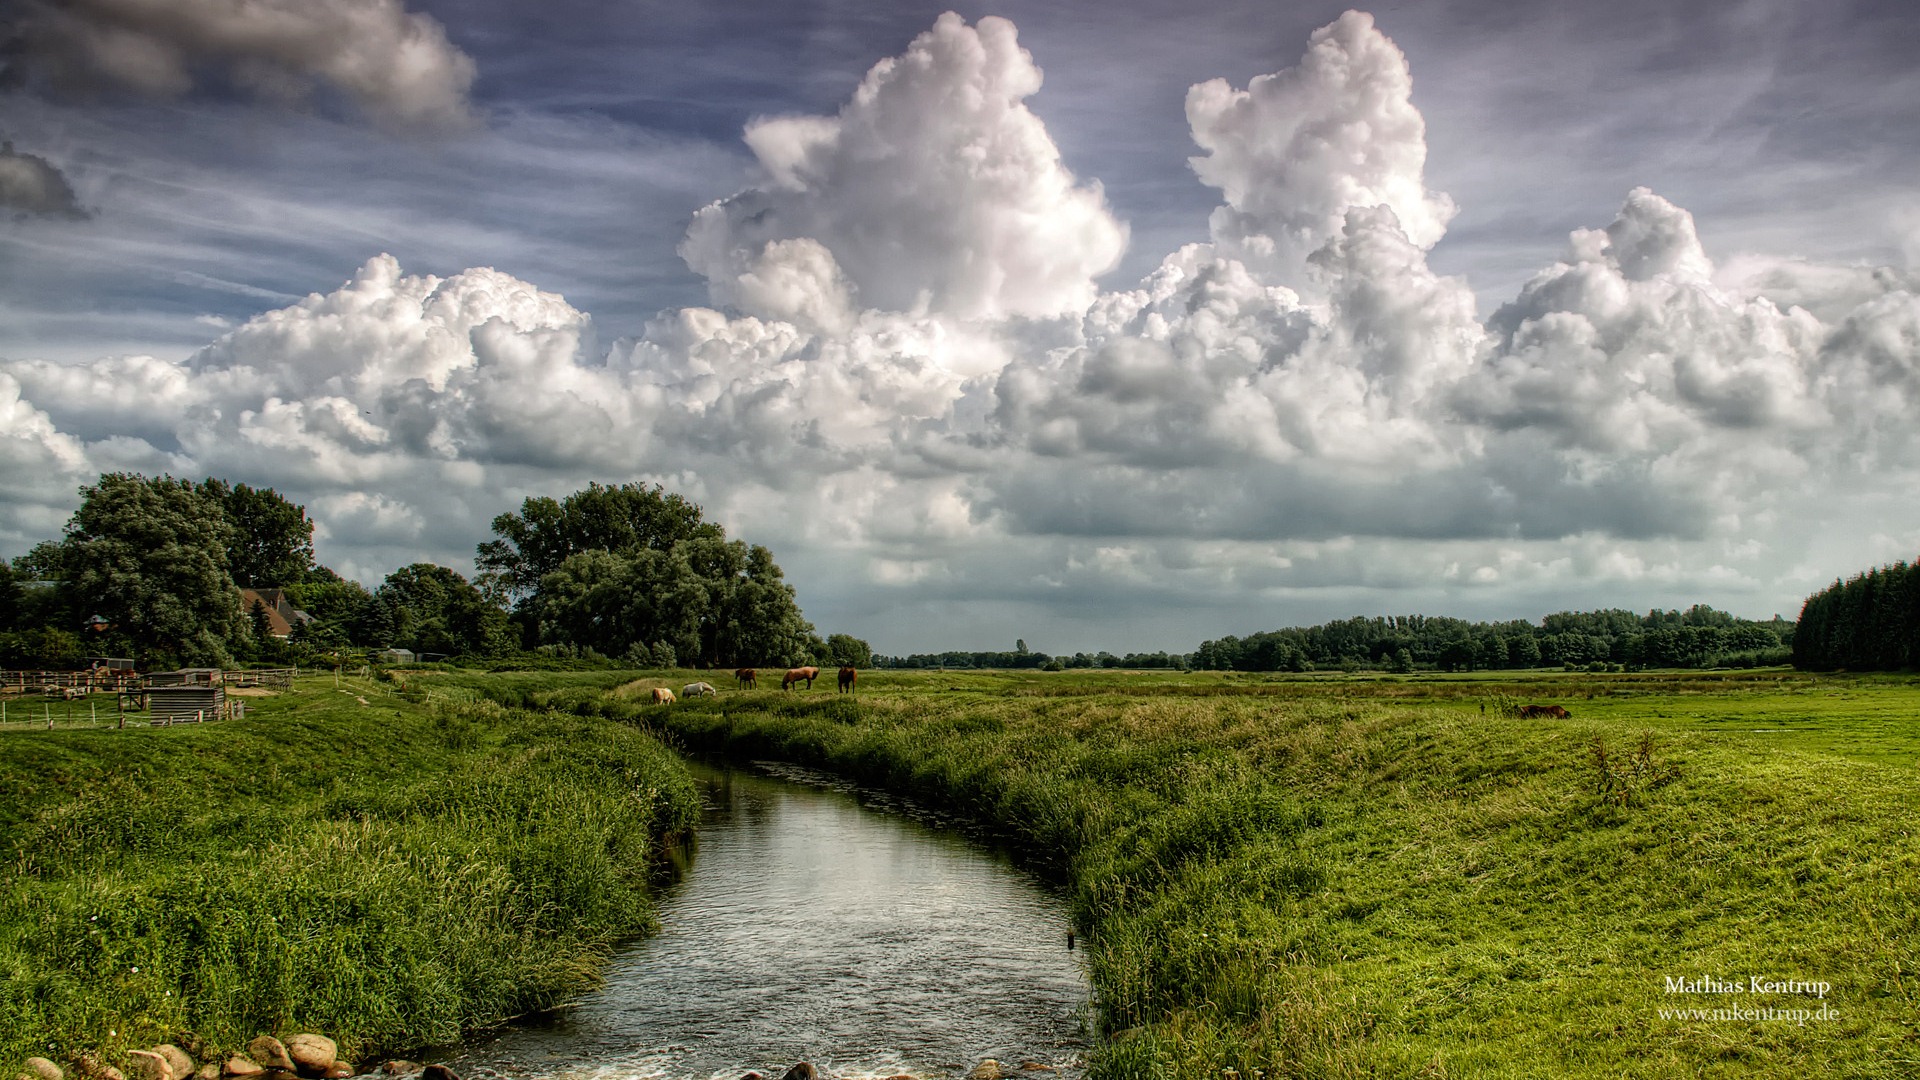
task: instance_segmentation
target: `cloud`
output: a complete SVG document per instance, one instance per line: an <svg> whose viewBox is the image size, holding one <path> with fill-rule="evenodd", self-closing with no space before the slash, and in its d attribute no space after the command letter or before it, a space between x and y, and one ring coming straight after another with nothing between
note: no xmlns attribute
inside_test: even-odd
<svg viewBox="0 0 1920 1080"><path fill-rule="evenodd" d="M22 216L40 216L79 219L89 216L79 205L74 190L64 175L45 158L15 150L11 142L0 142L0 212L10 212Z"/></svg>
<svg viewBox="0 0 1920 1080"><path fill-rule="evenodd" d="M68 94L108 87L166 99L191 92L210 68L237 87L267 99L291 103L305 101L317 83L345 96L379 125L402 131L449 130L471 122L469 91L476 71L472 59L449 42L444 27L429 16L409 12L396 0L50 0L24 0L12 24L15 78Z"/></svg>
<svg viewBox="0 0 1920 1080"><path fill-rule="evenodd" d="M1363 16L1350 14L1316 34L1301 64L1237 91L1205 83L1189 97L1202 178L1223 192L1212 242L1182 246L1132 288L1096 288L1126 236L1093 185L1074 180L1025 101L1040 77L1004 20L943 17L900 57L875 65L837 116L760 120L747 133L766 182L698 212L681 249L721 306L662 311L638 338L600 347L589 316L563 297L495 268L427 276L379 255L337 288L253 317L181 361L130 356L84 364L0 359L0 448L8 475L75 478L107 461L150 461L282 487L327 517L324 556L358 568L425 556L460 564L494 513L595 480L661 482L701 500L738 535L776 544L804 594L871 614L961 598L999 613L1022 607L1110 619L1119 580L1138 604L1235 611L1316 592L1355 604L1402 590L1435 597L1540 596L1602 580L1653 603L1675 582L1753 593L1806 542L1801 491L1849 491L1888 500L1920 467L1911 418L1920 401L1920 301L1910 272L1746 257L1716 269L1689 212L1645 188L1631 190L1609 223L1582 230L1483 324L1467 283L1427 263L1453 207L1420 179L1426 144L1402 53ZM5 498L47 507L53 496L28 484Z"/></svg>
<svg viewBox="0 0 1920 1080"><path fill-rule="evenodd" d="M974 26L947 12L900 56L875 64L838 115L761 118L747 126L746 141L767 177L766 183L701 209L680 250L689 265L709 280L715 301L753 314L830 327L814 321L857 305L882 311L930 313L960 318L1053 315L1080 311L1095 297L1094 278L1118 264L1127 232L1110 214L1098 184L1077 183L1039 119L1022 103L1041 86L1041 72L1018 44L1013 23L989 16Z"/></svg>
<svg viewBox="0 0 1920 1080"><path fill-rule="evenodd" d="M1196 85L1187 94L1186 109L1194 140L1206 153L1189 160L1202 182L1220 189L1226 202L1210 218L1214 241L1223 253L1273 275L1276 281L1299 288L1306 282L1305 261L1344 230L1349 210L1385 207L1408 240L1421 249L1432 248L1457 210L1448 196L1425 189L1425 120L1411 102L1412 79L1404 54L1376 28L1371 15L1351 10L1313 34L1298 66L1252 79L1245 90L1235 90L1222 78Z"/></svg>

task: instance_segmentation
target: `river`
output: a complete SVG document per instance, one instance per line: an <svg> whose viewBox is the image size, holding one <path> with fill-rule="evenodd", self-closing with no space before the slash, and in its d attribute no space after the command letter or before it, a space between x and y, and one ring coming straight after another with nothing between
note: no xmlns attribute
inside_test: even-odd
<svg viewBox="0 0 1920 1080"><path fill-rule="evenodd" d="M604 986L538 1024L521 1024L466 1049L446 1063L462 1076L570 1080L736 1080L752 1069L776 1078L803 1059L831 1078L961 1075L987 1057L1033 1079L1081 1076L1093 1017L1081 953L1071 950L1065 904L998 852L926 822L927 812L796 767L761 763L750 769L694 764L705 806L695 848L680 878L658 898L662 932L619 951L608 967Z"/></svg>

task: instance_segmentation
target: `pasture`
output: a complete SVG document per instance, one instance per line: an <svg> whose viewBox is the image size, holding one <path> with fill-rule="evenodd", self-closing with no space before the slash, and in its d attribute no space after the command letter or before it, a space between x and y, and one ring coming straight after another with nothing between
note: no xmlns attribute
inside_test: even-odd
<svg viewBox="0 0 1920 1080"><path fill-rule="evenodd" d="M1765 669L1745 672L1395 676L863 671L858 700L829 693L738 692L665 707L585 686L540 692L550 704L642 722L694 750L805 761L963 811L1021 850L1069 890L1111 1028L1094 1064L1097 1077L1373 1077L1903 1077L1920 1069L1915 977L1920 968L1920 789L1920 682L1902 677L1822 677ZM1519 718L1518 705L1560 704L1569 719Z"/></svg>

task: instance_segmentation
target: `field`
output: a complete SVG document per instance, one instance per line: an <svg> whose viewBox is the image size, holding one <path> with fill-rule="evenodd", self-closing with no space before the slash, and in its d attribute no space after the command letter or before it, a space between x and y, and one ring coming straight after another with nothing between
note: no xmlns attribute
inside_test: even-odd
<svg viewBox="0 0 1920 1080"><path fill-rule="evenodd" d="M1920 1072L1920 847L1910 835L1920 807L1920 682L1910 677L1815 677L1792 672L1383 676L1085 672L863 672L858 695L764 690L654 707L644 693L712 673L406 671L339 689L319 678L251 704L247 720L187 728L0 732L0 821L9 839L0 914L0 1064L94 1045L113 1054L190 1032L225 1047L265 1030L311 1027L342 1035L357 1052L422 1046L560 999L590 981L608 943L647 928L646 869L658 837L692 820L685 774L643 730L684 751L794 759L966 813L1059 882L1071 899L1109 1027L1092 1065L1097 1078L1498 1077L1904 1077ZM1570 719L1520 719L1516 705L1562 704Z"/></svg>
<svg viewBox="0 0 1920 1080"><path fill-rule="evenodd" d="M450 1042L466 1031L560 1002L593 982L610 945L652 926L648 879L660 838L692 827L698 799L680 762L641 731L600 720L514 711L467 695L396 693L395 684L308 677L292 693L250 698L247 718L195 726L0 731L0 1066L16 1067L32 1053L64 1061L87 1049L124 1065L125 1051L167 1041L192 1042L205 1054L236 1050L257 1034L311 1030L335 1036L351 1058Z"/></svg>
<svg viewBox="0 0 1920 1080"><path fill-rule="evenodd" d="M612 692L582 687L535 694L541 701L652 725L691 749L803 760L960 809L990 826L1069 887L1112 1031L1094 1064L1098 1077L1301 1076L1603 1077L1910 1076L1920 1067L1914 976L1920 967L1920 848L1910 835L1920 806L1920 685L1910 678L1819 677L1769 669L1755 672L1485 677L1282 677L1163 673L864 673L858 702L830 693L753 692L670 706L640 704L637 691L685 678L673 672ZM1531 702L1565 705L1569 720L1517 719L1509 708Z"/></svg>

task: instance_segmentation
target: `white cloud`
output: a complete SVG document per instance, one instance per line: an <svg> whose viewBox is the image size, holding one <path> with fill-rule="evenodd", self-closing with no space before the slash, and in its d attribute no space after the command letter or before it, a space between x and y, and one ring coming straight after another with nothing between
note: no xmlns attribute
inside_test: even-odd
<svg viewBox="0 0 1920 1080"><path fill-rule="evenodd" d="M1189 97L1203 178L1224 192L1213 242L1177 249L1133 289L1095 290L1125 237L1092 185L1075 182L1025 101L1040 77L1004 20L943 18L902 56L875 66L838 116L760 120L748 132L766 184L700 210L681 249L723 306L662 312L639 339L600 349L589 317L562 297L492 268L421 276L380 255L337 289L255 317L181 362L134 355L82 365L0 359L0 447L7 477L52 476L68 487L108 461L153 461L277 486L308 502L341 566L465 558L494 513L592 481L660 481L700 499L737 534L774 545L803 591L927 643L940 629L886 622L911 599L1046 610L1091 624L1142 605L1215 612L1322 596L1356 606L1406 594L1406 610L1507 602L1553 608L1555 592L1602 583L1647 604L1685 586L1766 597L1771 566L1789 566L1804 547L1802 489L1888 493L1917 465L1910 417L1920 396L1920 304L1909 272L1742 257L1717 272L1687 212L1644 188L1630 192L1611 224L1573 233L1567 252L1482 325L1467 284L1427 265L1453 206L1423 186L1424 134L1403 55L1363 16L1351 13L1316 35L1302 64L1240 91L1205 83ZM52 506L57 496L20 482L4 493L15 505ZM1879 533L1920 529L1911 512Z"/></svg>
<svg viewBox="0 0 1920 1080"><path fill-rule="evenodd" d="M947 12L902 55L874 65L839 115L762 118L749 125L745 137L769 181L700 210L680 250L689 265L709 280L715 301L758 315L786 318L837 310L852 302L883 311L943 314L959 318L1051 315L1081 311L1095 296L1094 278L1115 266L1124 250L1126 229L1110 215L1098 185L1077 183L1038 118L1022 102L1041 86L1041 73L1018 43L1012 22L989 16L974 26Z"/></svg>

